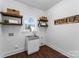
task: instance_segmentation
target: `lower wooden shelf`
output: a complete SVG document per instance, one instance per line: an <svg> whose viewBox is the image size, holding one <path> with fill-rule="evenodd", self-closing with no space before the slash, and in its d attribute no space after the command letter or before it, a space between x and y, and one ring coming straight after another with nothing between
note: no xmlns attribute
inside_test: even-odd
<svg viewBox="0 0 79 59"><path fill-rule="evenodd" d="M3 24L3 22L0 22L0 24Z"/></svg>
<svg viewBox="0 0 79 59"><path fill-rule="evenodd" d="M48 25L38 25L38 27L48 27Z"/></svg>
<svg viewBox="0 0 79 59"><path fill-rule="evenodd" d="M12 23L8 23L0 22L0 24L5 25L17 25L21 26L23 24Z"/></svg>

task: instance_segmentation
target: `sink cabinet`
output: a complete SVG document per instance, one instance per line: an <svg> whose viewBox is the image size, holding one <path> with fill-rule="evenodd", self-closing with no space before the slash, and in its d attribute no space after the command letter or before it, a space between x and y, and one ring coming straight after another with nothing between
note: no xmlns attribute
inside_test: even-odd
<svg viewBox="0 0 79 59"><path fill-rule="evenodd" d="M26 46L25 44L28 55L32 54L38 51L39 51L39 45L40 47L39 42L39 38L33 39L34 38L29 39L29 37L26 37ZM32 39L32 40L31 41L31 39Z"/></svg>

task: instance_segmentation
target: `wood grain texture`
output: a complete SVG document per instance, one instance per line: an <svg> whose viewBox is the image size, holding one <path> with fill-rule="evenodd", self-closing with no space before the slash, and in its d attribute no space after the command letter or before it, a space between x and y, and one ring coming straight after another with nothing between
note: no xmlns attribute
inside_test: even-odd
<svg viewBox="0 0 79 59"><path fill-rule="evenodd" d="M52 49L47 46L44 46L40 47L40 48L39 52L33 53L35 54L27 55L27 52L26 51L21 53L16 54L11 56L5 57L8 58L67 58L67 57L53 49Z"/></svg>

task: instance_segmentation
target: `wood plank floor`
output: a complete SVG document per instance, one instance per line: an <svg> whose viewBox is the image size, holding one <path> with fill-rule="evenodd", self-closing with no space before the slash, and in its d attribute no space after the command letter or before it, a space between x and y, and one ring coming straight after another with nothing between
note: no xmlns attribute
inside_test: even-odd
<svg viewBox="0 0 79 59"><path fill-rule="evenodd" d="M41 48L40 46L40 51L35 53L28 56L27 53L28 52L24 52L20 53L10 56L6 57L7 58L67 58L67 57L53 49L52 49L47 46L42 46Z"/></svg>

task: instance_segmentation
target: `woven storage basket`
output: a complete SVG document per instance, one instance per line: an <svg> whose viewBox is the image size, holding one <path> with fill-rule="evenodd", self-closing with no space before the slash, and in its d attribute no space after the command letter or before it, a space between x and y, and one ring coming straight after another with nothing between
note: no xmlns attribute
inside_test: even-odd
<svg viewBox="0 0 79 59"><path fill-rule="evenodd" d="M10 15L14 15L19 16L20 14L20 12L18 10L12 9L7 8L7 13Z"/></svg>

